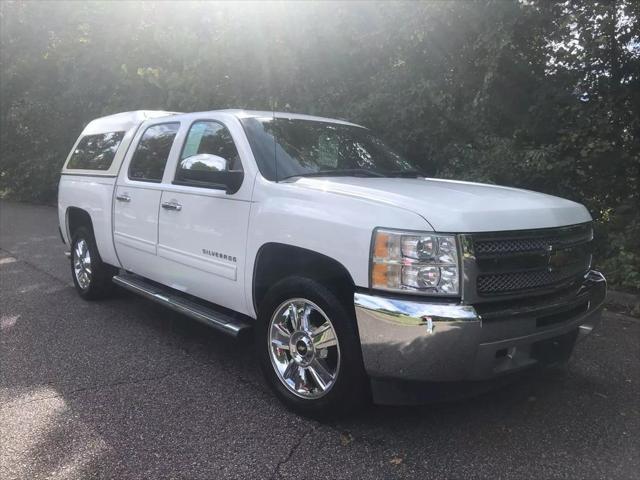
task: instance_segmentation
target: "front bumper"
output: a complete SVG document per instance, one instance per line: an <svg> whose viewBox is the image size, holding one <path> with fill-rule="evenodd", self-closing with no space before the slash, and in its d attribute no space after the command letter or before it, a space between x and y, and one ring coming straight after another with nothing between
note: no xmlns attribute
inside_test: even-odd
<svg viewBox="0 0 640 480"><path fill-rule="evenodd" d="M606 281L598 271L589 271L577 293L546 302L511 304L492 310L479 306L418 301L378 296L357 292L354 297L356 316L365 368L371 379L396 379L429 382L449 382L486 380L543 362L547 343L573 336L567 351L569 355L575 338L586 336L599 322L606 291Z"/></svg>

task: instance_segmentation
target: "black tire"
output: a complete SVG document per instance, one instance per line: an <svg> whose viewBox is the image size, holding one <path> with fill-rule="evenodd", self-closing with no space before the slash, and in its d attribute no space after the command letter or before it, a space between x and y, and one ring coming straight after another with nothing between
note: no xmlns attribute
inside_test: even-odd
<svg viewBox="0 0 640 480"><path fill-rule="evenodd" d="M73 234L71 245L71 254L70 259L71 271L74 284L79 295L86 300L96 300L109 297L114 292L114 286L112 279L117 272L116 268L103 262L99 254L92 231L85 227L79 227ZM88 248L88 252L90 256L90 272L88 285L81 285L75 266L79 244Z"/></svg>
<svg viewBox="0 0 640 480"><path fill-rule="evenodd" d="M260 365L267 382L278 398L290 409L300 414L315 418L339 417L352 411L369 400L370 396L369 382L364 370L359 339L355 321L353 307L340 300L339 292L335 293L316 281L302 277L287 277L270 288L260 306L257 324L255 330L255 343ZM270 330L272 318L282 304L291 299L304 299L312 302L322 310L332 325L338 340L340 361L332 387L319 398L302 398L291 391L280 378L272 361L271 352ZM311 383L319 384L311 379Z"/></svg>

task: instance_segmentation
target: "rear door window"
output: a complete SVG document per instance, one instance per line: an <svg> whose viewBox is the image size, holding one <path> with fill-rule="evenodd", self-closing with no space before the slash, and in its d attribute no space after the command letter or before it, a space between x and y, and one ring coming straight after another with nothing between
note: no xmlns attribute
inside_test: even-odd
<svg viewBox="0 0 640 480"><path fill-rule="evenodd" d="M73 152L67 165L67 169L102 170L108 170L111 165L125 132L109 132L107 133L97 134L84 136L79 142Z"/></svg>
<svg viewBox="0 0 640 480"><path fill-rule="evenodd" d="M133 180L152 182L157 183L161 182L166 163L175 138L180 126L180 123L167 123L150 126L142 136L137 146L130 163L128 174L129 178Z"/></svg>

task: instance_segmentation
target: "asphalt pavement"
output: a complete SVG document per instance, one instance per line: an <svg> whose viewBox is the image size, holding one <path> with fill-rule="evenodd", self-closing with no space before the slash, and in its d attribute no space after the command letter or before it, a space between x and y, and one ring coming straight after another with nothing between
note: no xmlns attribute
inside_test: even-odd
<svg viewBox="0 0 640 480"><path fill-rule="evenodd" d="M539 370L505 388L468 400L415 407L370 407L347 419L324 424L289 413L269 392L258 371L250 343L237 342L180 315L124 292L103 302L84 302L75 292L57 228L56 208L1 202L0 207L0 479L180 478L191 479L249 478L267 479L368 478L587 478L640 478L640 320L606 311L603 327L578 346L568 366Z"/></svg>

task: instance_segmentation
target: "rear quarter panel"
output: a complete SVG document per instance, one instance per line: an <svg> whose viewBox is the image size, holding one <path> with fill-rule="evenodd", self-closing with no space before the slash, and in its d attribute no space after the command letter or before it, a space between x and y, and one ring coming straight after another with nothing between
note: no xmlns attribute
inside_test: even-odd
<svg viewBox="0 0 640 480"><path fill-rule="evenodd" d="M68 246L70 243L70 237L68 217L69 207L75 207L86 211L91 216L96 243L101 257L104 262L116 266L120 266L114 247L112 233L112 203L116 177L95 176L63 173L60 180L58 196L58 213L60 226Z"/></svg>

